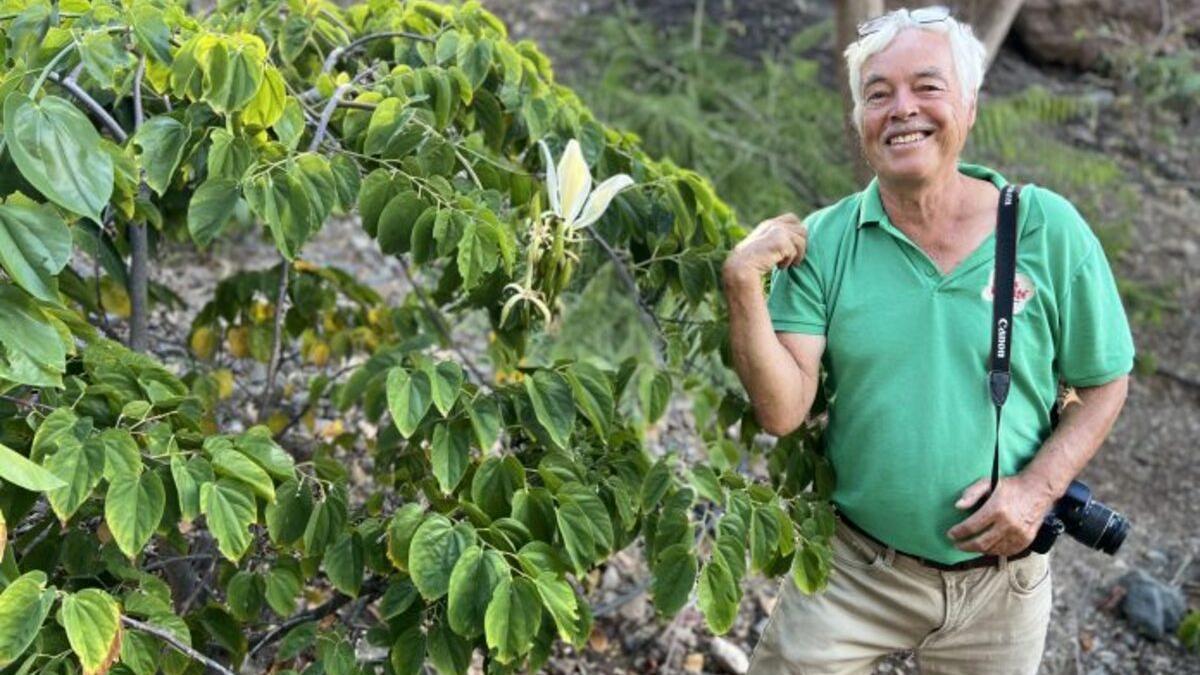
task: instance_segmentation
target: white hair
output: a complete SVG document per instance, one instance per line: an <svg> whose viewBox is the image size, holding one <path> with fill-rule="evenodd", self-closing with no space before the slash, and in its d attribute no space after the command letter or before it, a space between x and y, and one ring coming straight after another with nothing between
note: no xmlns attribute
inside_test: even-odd
<svg viewBox="0 0 1200 675"><path fill-rule="evenodd" d="M861 133L863 113L862 67L871 56L887 48L898 34L907 29L918 29L948 35L953 64L959 81L964 104L969 104L975 100L982 83L986 60L986 48L976 36L970 26L949 16L942 20L925 23L915 21L908 9L897 9L878 18L876 31L850 44L844 52L850 89L853 100L853 121L856 129Z"/></svg>

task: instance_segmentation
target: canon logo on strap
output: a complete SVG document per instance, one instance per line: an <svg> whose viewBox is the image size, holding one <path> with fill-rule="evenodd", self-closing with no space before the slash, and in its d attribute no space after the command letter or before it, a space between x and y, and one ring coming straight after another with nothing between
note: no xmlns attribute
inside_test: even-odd
<svg viewBox="0 0 1200 675"><path fill-rule="evenodd" d="M997 322L997 333L998 341L997 348L997 356L1000 358L1005 358L1007 349L1008 318L1000 318Z"/></svg>

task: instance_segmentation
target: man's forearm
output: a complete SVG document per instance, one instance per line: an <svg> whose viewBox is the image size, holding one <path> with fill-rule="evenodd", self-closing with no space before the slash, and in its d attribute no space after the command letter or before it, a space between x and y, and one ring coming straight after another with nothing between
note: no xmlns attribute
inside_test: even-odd
<svg viewBox="0 0 1200 675"><path fill-rule="evenodd" d="M1020 475L1052 502L1062 496L1071 481L1079 474L1095 454L1109 433L1124 403L1128 388L1128 375L1100 386L1077 388L1078 401L1064 407L1057 427Z"/></svg>

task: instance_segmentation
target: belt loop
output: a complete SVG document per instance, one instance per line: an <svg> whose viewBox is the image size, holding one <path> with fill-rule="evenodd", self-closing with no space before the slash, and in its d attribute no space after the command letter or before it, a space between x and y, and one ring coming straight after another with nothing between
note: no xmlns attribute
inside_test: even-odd
<svg viewBox="0 0 1200 675"><path fill-rule="evenodd" d="M884 553L884 560L885 564L889 567L894 567L894 562L896 553L896 549L892 547L888 546Z"/></svg>
<svg viewBox="0 0 1200 675"><path fill-rule="evenodd" d="M999 556L998 572L1005 573L1009 564L1009 557L1006 555Z"/></svg>

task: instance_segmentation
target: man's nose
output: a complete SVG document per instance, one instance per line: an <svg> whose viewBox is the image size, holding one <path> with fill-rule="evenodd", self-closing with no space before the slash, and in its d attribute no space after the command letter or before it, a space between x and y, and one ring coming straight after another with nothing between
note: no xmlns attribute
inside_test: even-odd
<svg viewBox="0 0 1200 675"><path fill-rule="evenodd" d="M894 96L893 100L893 104L890 116L894 119L906 119L912 117L918 113L917 99L912 93L906 89L899 89Z"/></svg>

